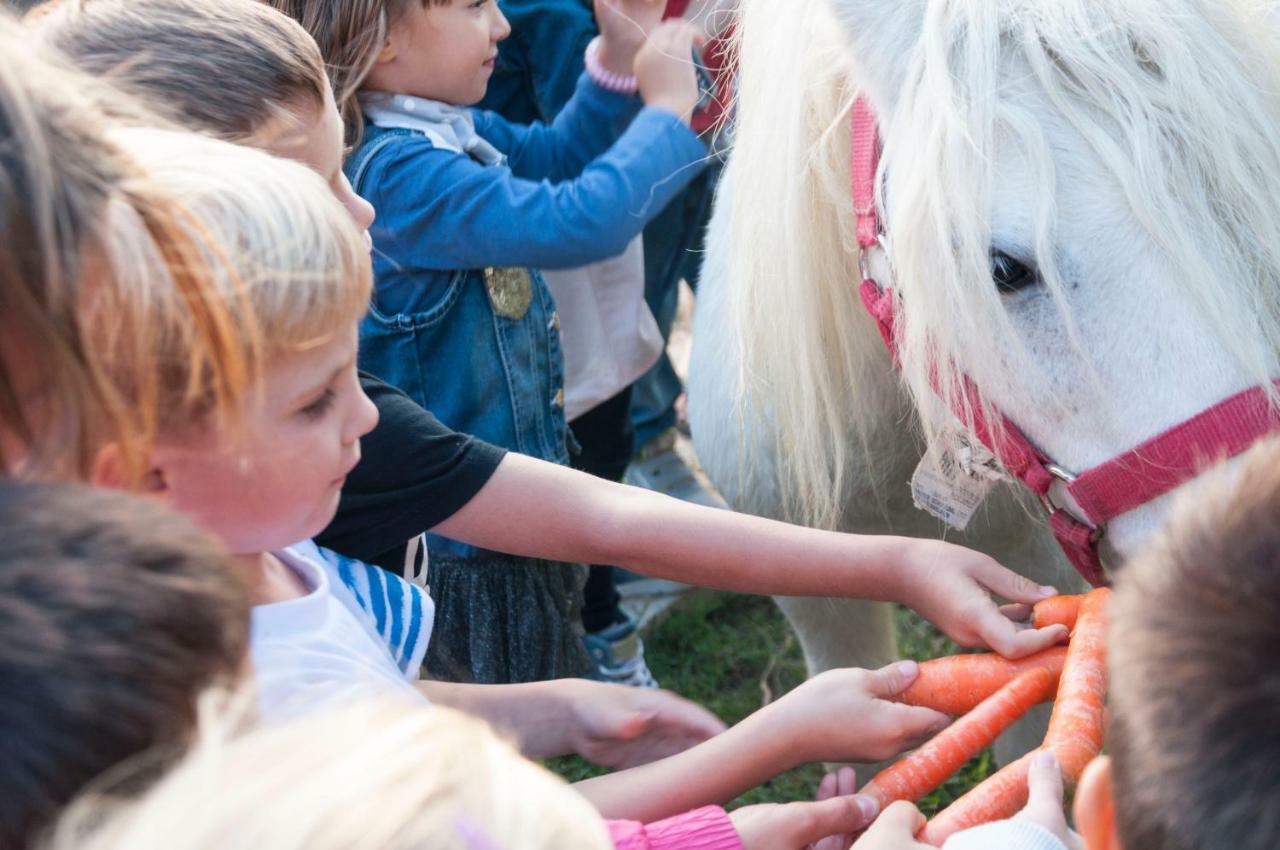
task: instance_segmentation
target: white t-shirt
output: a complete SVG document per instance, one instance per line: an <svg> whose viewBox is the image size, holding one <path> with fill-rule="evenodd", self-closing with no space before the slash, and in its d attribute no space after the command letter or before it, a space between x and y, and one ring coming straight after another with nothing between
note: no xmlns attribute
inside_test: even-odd
<svg viewBox="0 0 1280 850"><path fill-rule="evenodd" d="M636 237L622 254L587 266L565 270L542 270L543 277L553 297L560 323L561 345L564 360L565 418L570 422L612 397L631 384L656 362L664 346L664 341L644 299L644 262L642 237Z"/></svg>
<svg viewBox="0 0 1280 850"><path fill-rule="evenodd" d="M412 683L417 680L430 633L434 612L428 595L421 589L375 567L335 556L307 541L274 554L300 577L311 592L297 599L253 607L251 614L250 652L257 680L259 711L264 720L284 719L372 695L398 691L413 699L424 699ZM404 626L408 620L416 627L396 630L400 638L393 647L388 639L394 622ZM407 617L392 616L398 610L418 613ZM382 610L381 619L371 611ZM412 631L414 640L403 638Z"/></svg>

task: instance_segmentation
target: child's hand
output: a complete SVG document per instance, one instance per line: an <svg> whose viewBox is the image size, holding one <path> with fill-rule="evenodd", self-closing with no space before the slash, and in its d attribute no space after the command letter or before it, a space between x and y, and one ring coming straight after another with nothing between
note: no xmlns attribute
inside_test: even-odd
<svg viewBox="0 0 1280 850"><path fill-rule="evenodd" d="M1042 587L1002 566L986 555L941 541L910 539L901 544L905 551L896 577L898 590L894 598L914 609L963 647L989 647L1007 658L1020 658L1050 647L1066 639L1069 631L1063 626L1052 626L1036 630L1017 625L1030 615L1029 605L1056 593L1053 588ZM993 602L991 594L1019 603L1002 609Z"/></svg>
<svg viewBox="0 0 1280 850"><path fill-rule="evenodd" d="M931 846L917 841L914 836L925 824L925 818L912 803L900 801L890 805L853 846L853 850L935 850Z"/></svg>
<svg viewBox="0 0 1280 850"><path fill-rule="evenodd" d="M856 774L853 768L845 766L834 772L826 774L820 784L816 797L819 802L834 798L853 795L857 789ZM844 833L825 837L812 844L810 850L848 850L856 835L852 833ZM874 807L875 801L871 798L867 798Z"/></svg>
<svg viewBox="0 0 1280 850"><path fill-rule="evenodd" d="M662 19L667 0L595 0L594 5L595 16L601 35L599 59L606 69L624 76L633 75L636 55Z"/></svg>
<svg viewBox="0 0 1280 850"><path fill-rule="evenodd" d="M661 23L653 32L635 59L635 72L641 97L647 106L663 108L688 121L696 106L699 96L697 77L693 63L692 52L697 32L696 27L684 21L670 20Z"/></svg>
<svg viewBox="0 0 1280 850"><path fill-rule="evenodd" d="M1029 796L1027 806L1014 818L1036 824L1050 832L1070 850L1085 850L1081 837L1068 826L1064 811L1064 790L1061 769L1054 755L1048 751L1041 751L1033 757L1029 771Z"/></svg>
<svg viewBox="0 0 1280 850"><path fill-rule="evenodd" d="M709 711L668 691L647 690L575 679L572 704L573 725L569 738L575 752L594 764L615 769L638 766L681 752L724 731L726 725Z"/></svg>
<svg viewBox="0 0 1280 850"><path fill-rule="evenodd" d="M730 813L729 817L739 836L744 850L806 850L818 844L824 846L829 837L841 837L860 831L872 821L878 808L874 800L863 796L836 796L814 802L795 802L787 804L766 804L743 807ZM837 845L842 850L848 845L841 843Z"/></svg>
<svg viewBox="0 0 1280 850"><path fill-rule="evenodd" d="M755 715L768 734L777 738L795 764L824 761L874 762L890 758L930 738L950 723L949 716L930 709L910 706L892 700L914 681L918 673L918 665L912 661L901 661L875 671L844 669L827 671L807 681Z"/></svg>

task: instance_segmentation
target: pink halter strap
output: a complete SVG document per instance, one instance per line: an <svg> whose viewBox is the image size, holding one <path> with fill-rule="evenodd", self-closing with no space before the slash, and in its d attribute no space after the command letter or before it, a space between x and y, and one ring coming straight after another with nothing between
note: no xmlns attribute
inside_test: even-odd
<svg viewBox="0 0 1280 850"><path fill-rule="evenodd" d="M1003 416L999 439L982 416L978 390L966 377L963 390L973 417L972 431L1014 477L1020 480L1040 498L1048 513L1052 531L1071 563L1091 585L1106 584L1099 546L1109 521L1165 494L1192 479L1210 465L1241 453L1257 440L1280 429L1280 416L1271 404L1265 387L1253 387L1221 402L1115 458L1078 475L1072 475L1035 447L1010 420ZM882 286L872 277L867 255L881 243L875 188L880 156L880 141L876 119L867 101L859 99L852 112L852 191L863 280L860 289L861 301L874 320L891 355L898 364L894 327L897 303L892 288ZM1079 507L1083 517L1074 514L1053 500L1050 488L1057 482Z"/></svg>

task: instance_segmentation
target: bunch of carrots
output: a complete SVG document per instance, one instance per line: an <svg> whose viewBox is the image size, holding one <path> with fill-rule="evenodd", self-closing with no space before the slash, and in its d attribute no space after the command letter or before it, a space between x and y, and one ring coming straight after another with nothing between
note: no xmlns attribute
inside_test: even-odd
<svg viewBox="0 0 1280 850"><path fill-rule="evenodd" d="M1060 623L1072 630L1068 646L1056 647L1013 662L992 654L951 656L921 663L918 679L902 694L902 701L960 717L956 722L916 751L875 776L860 792L878 798L882 808L897 800L915 802L935 789L1036 704L1055 699L1043 748L1054 752L1069 788L1103 747L1106 684L1105 639L1109 589L1097 589L1083 596L1056 596L1037 605L1032 618L1036 628ZM954 833L987 822L1011 817L1026 805L1031 753L1008 765L965 794L928 823L917 838L938 847Z"/></svg>

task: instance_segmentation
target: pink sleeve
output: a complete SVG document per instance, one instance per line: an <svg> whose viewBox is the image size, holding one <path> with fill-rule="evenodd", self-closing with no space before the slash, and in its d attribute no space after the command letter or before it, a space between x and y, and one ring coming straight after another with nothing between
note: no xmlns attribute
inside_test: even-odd
<svg viewBox="0 0 1280 850"><path fill-rule="evenodd" d="M615 850L743 850L739 837L723 807L709 806L646 825L633 821L606 821Z"/></svg>

